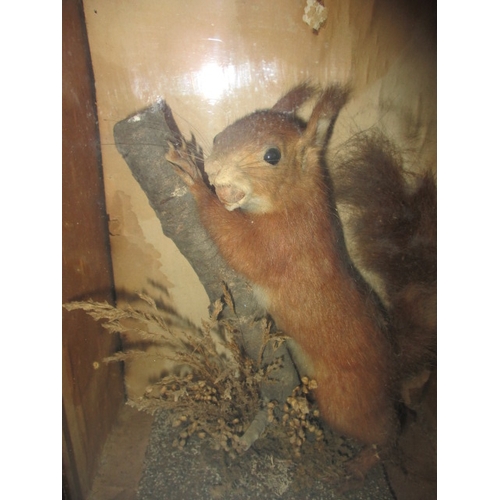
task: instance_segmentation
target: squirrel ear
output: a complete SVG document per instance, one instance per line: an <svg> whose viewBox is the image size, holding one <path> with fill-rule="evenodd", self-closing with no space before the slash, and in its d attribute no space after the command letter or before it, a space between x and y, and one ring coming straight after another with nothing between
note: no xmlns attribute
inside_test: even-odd
<svg viewBox="0 0 500 500"><path fill-rule="evenodd" d="M318 89L306 83L302 83L292 89L286 94L271 108L273 111L285 113L293 113L302 106L305 102L318 93Z"/></svg>
<svg viewBox="0 0 500 500"><path fill-rule="evenodd" d="M340 111L348 101L350 90L347 86L336 85L328 88L324 91L318 100L311 114L305 131L303 137L304 143L309 144L324 145L328 139Z"/></svg>

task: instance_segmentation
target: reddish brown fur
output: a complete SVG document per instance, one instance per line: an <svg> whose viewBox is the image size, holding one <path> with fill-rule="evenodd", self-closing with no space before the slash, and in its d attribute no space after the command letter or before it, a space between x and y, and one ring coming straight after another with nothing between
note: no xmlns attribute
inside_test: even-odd
<svg viewBox="0 0 500 500"><path fill-rule="evenodd" d="M203 220L228 262L253 282L269 291L270 297L268 309L278 326L297 341L313 361L318 384L317 397L323 417L330 425L341 433L354 437L365 443L383 443L391 433L394 424L391 398L391 350L385 334L372 319L378 316L371 301L362 294L336 255L335 240L325 207L327 203L322 186L318 184L315 190L318 195L313 198L306 185L298 186L294 197L282 213L249 216L242 212L227 212L215 197L205 195L206 191L197 195Z"/></svg>

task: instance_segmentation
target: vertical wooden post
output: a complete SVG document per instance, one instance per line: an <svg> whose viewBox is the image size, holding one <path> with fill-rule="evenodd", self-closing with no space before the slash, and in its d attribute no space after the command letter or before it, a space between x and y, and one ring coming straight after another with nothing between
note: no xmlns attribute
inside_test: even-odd
<svg viewBox="0 0 500 500"><path fill-rule="evenodd" d="M80 0L63 0L63 23L63 152L63 301L91 298L114 303L113 281L103 183L93 79L82 4ZM63 310L63 486L65 497L74 500L86 499L97 469L102 448L124 399L123 378L119 364L103 365L100 360L119 349L119 337L107 334L101 326L81 311L68 312Z"/></svg>

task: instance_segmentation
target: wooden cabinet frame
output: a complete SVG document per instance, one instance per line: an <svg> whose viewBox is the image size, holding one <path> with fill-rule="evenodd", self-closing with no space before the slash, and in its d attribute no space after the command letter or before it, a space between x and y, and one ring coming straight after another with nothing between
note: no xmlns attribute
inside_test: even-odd
<svg viewBox="0 0 500 500"><path fill-rule="evenodd" d="M113 277L109 245L108 225L105 203L93 76L88 47L82 3L78 0L63 0L63 34L63 107L62 183L63 195L63 273L62 294L63 302L89 298L114 303ZM123 375L119 364L104 365L102 359L119 348L119 338L104 331L101 326L81 311L68 312L63 310L63 390L63 498L78 500L87 498L98 466L103 446L124 400Z"/></svg>

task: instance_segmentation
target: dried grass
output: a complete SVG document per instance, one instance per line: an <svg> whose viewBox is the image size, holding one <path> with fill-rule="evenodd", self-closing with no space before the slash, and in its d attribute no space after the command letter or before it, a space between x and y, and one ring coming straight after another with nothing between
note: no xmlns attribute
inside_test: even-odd
<svg viewBox="0 0 500 500"><path fill-rule="evenodd" d="M68 303L63 306L69 311L82 309L111 333L135 333L150 344L168 344L170 354L165 354L165 359L187 368L170 373L148 387L142 397L128 400L128 404L142 411L153 413L159 410L168 410L171 426L178 428L178 436L172 445L183 448L192 436L211 439L214 448L233 453L244 450L239 439L262 407L260 388L262 383L273 371L281 366L279 359L265 367L258 366L242 352L234 337L234 324L219 318L224 307L234 309L229 291L225 287L223 297L213 304L210 320L202 322L202 328L179 329L170 327L175 323L170 316L174 313L160 310L152 298L144 294L139 294L143 308L128 306L121 308L92 300ZM282 423L297 455L304 441L306 432L313 432L321 436L317 422L318 415L312 411L306 395L310 388L309 381L304 384L293 392L284 408L274 401L268 404L268 423ZM126 361L152 355L142 350L130 349L107 358L105 362ZM269 341L278 346L285 338L271 334L268 322L262 322L264 343L261 352Z"/></svg>
<svg viewBox="0 0 500 500"><path fill-rule="evenodd" d="M342 465L354 455L352 446L343 438L323 429L319 413L311 395L316 387L316 382L304 377L285 402L263 401L260 392L262 382L269 382L269 375L281 366L281 359L276 359L271 365L261 366L261 358L257 364L246 356L235 339L235 324L220 318L224 307L233 308L230 293L225 289L222 298L213 304L209 321L202 321L202 328L189 327L179 328L184 322L171 310L162 310L148 295L138 294L142 307L127 306L120 308L94 301L74 302L63 305L68 310L82 309L110 332L124 334L135 332L147 343L167 345L171 347L164 359L188 369L175 370L149 386L141 397L128 400L127 404L141 411L152 413L163 410L168 423L177 431L171 446L182 449L194 439L208 440L208 444L215 450L224 450L233 460L248 448L248 443L242 437L254 421L261 418L267 421L258 446L262 453L269 454L276 463L286 463L288 472L295 470L294 476L299 485L313 484L316 479L334 484L346 476ZM145 356L159 356L137 349L130 349L106 358L104 362L129 361ZM268 322L262 321L263 348L269 343L277 347L287 338L281 335L272 334ZM275 475L270 474L265 481L272 481ZM285 483L271 486L289 487Z"/></svg>

